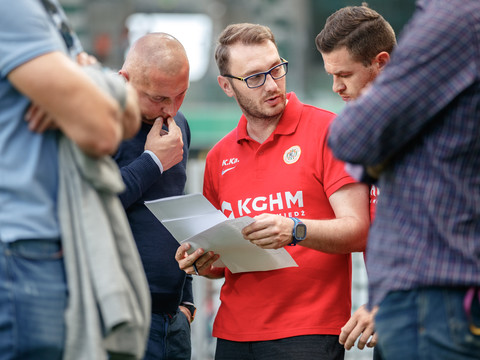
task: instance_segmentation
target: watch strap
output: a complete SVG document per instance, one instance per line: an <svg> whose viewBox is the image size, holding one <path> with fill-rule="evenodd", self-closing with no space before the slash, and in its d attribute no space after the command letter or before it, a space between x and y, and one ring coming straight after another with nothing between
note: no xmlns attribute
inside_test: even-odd
<svg viewBox="0 0 480 360"><path fill-rule="evenodd" d="M298 239L295 234L296 230L298 224L303 224L303 222L297 218L295 217L290 217L294 222L294 224L292 232L292 242L289 244L287 245L292 246L296 246L297 244L298 243L304 239Z"/></svg>

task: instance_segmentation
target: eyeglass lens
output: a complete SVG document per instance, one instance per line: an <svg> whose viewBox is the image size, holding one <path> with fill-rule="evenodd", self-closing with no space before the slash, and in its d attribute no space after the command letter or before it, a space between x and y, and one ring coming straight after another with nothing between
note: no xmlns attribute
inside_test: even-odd
<svg viewBox="0 0 480 360"><path fill-rule="evenodd" d="M286 75L287 71L287 65L285 62L274 67L267 72L263 73L256 74L246 78L245 81L246 82L248 87L257 87L261 86L265 83L267 74L268 75L269 73L275 81L276 80Z"/></svg>

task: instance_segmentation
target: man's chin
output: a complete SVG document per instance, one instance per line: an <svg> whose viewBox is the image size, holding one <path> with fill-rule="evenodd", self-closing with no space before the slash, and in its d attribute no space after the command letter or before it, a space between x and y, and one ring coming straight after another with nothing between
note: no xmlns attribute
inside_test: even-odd
<svg viewBox="0 0 480 360"><path fill-rule="evenodd" d="M149 125L153 125L156 119L154 119L142 118L142 122L147 124Z"/></svg>

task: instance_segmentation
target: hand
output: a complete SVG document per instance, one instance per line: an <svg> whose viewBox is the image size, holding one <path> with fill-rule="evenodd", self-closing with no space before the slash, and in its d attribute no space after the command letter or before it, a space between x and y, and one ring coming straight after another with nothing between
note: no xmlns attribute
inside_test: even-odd
<svg viewBox="0 0 480 360"><path fill-rule="evenodd" d="M223 277L224 269L223 267L219 267L213 266L213 263L219 259L220 255L210 251L205 253L203 249L196 249L190 256L187 252L191 247L189 243L184 243L176 250L175 258L179 265L179 268L188 274L205 276L209 278L218 278ZM196 271L193 265L196 265Z"/></svg>
<svg viewBox="0 0 480 360"><path fill-rule="evenodd" d="M181 305L179 305L179 310L186 316L189 323L192 323L192 314L191 314L189 309Z"/></svg>
<svg viewBox="0 0 480 360"><path fill-rule="evenodd" d="M164 123L164 119L160 117L155 120L155 121L147 137L145 145L145 150L150 150L155 154L162 164L164 172L165 171L177 164L183 159L183 142L181 129L177 125L172 117L169 117L165 120L168 127L168 134L162 134L162 126Z"/></svg>
<svg viewBox="0 0 480 360"><path fill-rule="evenodd" d="M76 58L77 64L79 64L81 66L87 66L92 65L98 63L98 60L93 56L85 52L82 52L78 54Z"/></svg>
<svg viewBox="0 0 480 360"><path fill-rule="evenodd" d="M245 227L242 231L242 233L245 239L262 248L269 249L277 249L286 246L292 242L292 235L294 223L292 219L278 215L268 214L262 214L255 217L255 222Z"/></svg>
<svg viewBox="0 0 480 360"><path fill-rule="evenodd" d="M379 307L375 307L370 313L363 304L361 307L357 309L342 329L339 338L340 344L344 345L346 350L350 350L354 345L358 337L358 340L357 348L362 349L367 345L367 347L374 347L377 343L377 334L375 333L374 322L374 317Z"/></svg>
<svg viewBox="0 0 480 360"><path fill-rule="evenodd" d="M27 121L29 129L34 132L43 133L44 131L59 128L55 122L54 118L50 115L38 105L32 104L27 111L25 115L25 121Z"/></svg>

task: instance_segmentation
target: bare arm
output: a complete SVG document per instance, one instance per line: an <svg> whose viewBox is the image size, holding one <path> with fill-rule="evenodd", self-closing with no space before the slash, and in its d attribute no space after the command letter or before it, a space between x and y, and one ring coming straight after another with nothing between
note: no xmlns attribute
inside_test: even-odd
<svg viewBox="0 0 480 360"><path fill-rule="evenodd" d="M307 226L307 238L301 242L301 245L314 249L329 253L341 253L360 252L365 250L370 223L369 212L369 190L367 185L359 183L345 185L329 197L329 201L335 213L336 219L326 220L305 220L304 222Z"/></svg>
<svg viewBox="0 0 480 360"><path fill-rule="evenodd" d="M125 131L132 133L132 128L138 128L140 119L136 99L131 97L134 92L128 92L127 99L127 111L123 111L118 103L109 95L96 86L81 69L81 68L65 55L59 52L53 52L38 57L14 69L8 76L13 85L51 116L60 130L67 136L77 143L81 149L91 156L100 156L113 153L125 135ZM123 123L128 117L127 125Z"/></svg>
<svg viewBox="0 0 480 360"><path fill-rule="evenodd" d="M370 223L369 216L369 207L368 188L365 184L356 183L344 186L330 196L329 200L336 217L335 219L321 220L301 219L307 226L307 238L299 243L303 246L328 253L346 253L363 251L365 249L367 236ZM288 245L292 240L293 220L282 216L269 214L263 214L255 217L256 221L242 230L244 238L263 248L278 248Z"/></svg>

